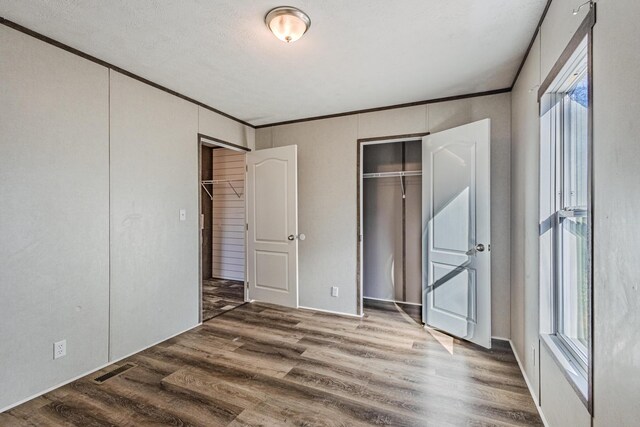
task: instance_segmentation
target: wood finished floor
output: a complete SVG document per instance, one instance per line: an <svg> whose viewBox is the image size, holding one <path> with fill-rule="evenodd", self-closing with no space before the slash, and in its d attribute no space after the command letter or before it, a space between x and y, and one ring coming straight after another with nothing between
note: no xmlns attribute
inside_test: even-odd
<svg viewBox="0 0 640 427"><path fill-rule="evenodd" d="M395 305L395 308L391 309L398 309L402 311L406 314L418 324L422 326L422 307L411 304L407 304L398 302L394 303L390 303L385 301L375 300L364 297L365 306L371 308L379 308L385 310Z"/></svg>
<svg viewBox="0 0 640 427"><path fill-rule="evenodd" d="M240 281L213 278L204 280L202 286L202 317L203 321L209 320L219 315L244 303L244 282Z"/></svg>
<svg viewBox="0 0 640 427"><path fill-rule="evenodd" d="M376 304L368 308L363 319L342 317L316 312L286 309L252 302L227 312L186 333L171 339L109 367L26 403L0 415L0 426L139 426L143 425L202 426L354 426L377 425L411 426L538 426L542 424L509 346L499 341L493 350L488 351L432 331L425 330L393 305ZM99 385L92 380L126 363L137 365Z"/></svg>

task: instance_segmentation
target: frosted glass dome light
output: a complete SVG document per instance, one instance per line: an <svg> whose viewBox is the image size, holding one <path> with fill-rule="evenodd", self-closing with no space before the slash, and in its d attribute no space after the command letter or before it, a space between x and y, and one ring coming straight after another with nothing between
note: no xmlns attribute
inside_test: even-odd
<svg viewBox="0 0 640 427"><path fill-rule="evenodd" d="M265 18L265 22L267 26L277 38L285 42L290 43L294 42L302 37L310 27L311 23L309 16L297 8L289 7L277 7L268 12Z"/></svg>

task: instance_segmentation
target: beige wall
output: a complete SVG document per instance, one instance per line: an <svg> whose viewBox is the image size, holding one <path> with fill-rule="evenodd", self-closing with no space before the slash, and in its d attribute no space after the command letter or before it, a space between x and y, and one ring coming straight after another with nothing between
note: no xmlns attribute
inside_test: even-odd
<svg viewBox="0 0 640 427"><path fill-rule="evenodd" d="M198 129L199 133L221 139L228 142L252 149L255 149L255 129L244 125L238 122L229 119L208 109L198 106Z"/></svg>
<svg viewBox="0 0 640 427"><path fill-rule="evenodd" d="M640 264L637 251L640 228L638 217L640 210L640 85L640 27L638 23L640 4L637 0L618 0L598 3L597 23L594 29L594 240L595 365L594 369L595 427L620 426L636 426L640 421L640 307Z"/></svg>
<svg viewBox="0 0 640 427"><path fill-rule="evenodd" d="M404 134L430 131L435 132L489 117L492 121L491 171L492 187L491 195L492 213L492 272L493 336L508 338L510 332L509 237L510 181L510 140L511 136L510 97L509 93L336 118L258 129L256 133L256 149L298 144L299 159L299 229L308 236L300 245L300 305L351 314L356 314L356 239L357 235L356 214L356 159L358 138ZM330 286L340 286L340 297L333 299L330 295Z"/></svg>
<svg viewBox="0 0 640 427"><path fill-rule="evenodd" d="M109 147L108 70L0 25L0 247L0 409L108 362L109 230ZM67 356L53 361L53 343L67 339Z"/></svg>
<svg viewBox="0 0 640 427"><path fill-rule="evenodd" d="M536 398L540 395L537 357L540 353L538 311L538 228L539 208L538 193L539 183L538 176L539 154L539 113L537 97L540 80L540 36L538 35L512 93L512 149L511 248L511 338Z"/></svg>
<svg viewBox="0 0 640 427"><path fill-rule="evenodd" d="M199 318L199 243L198 186L197 106L111 70L110 99L110 201L111 226L110 347L110 360L118 359L196 325ZM180 221L180 209L186 209L186 221Z"/></svg>
<svg viewBox="0 0 640 427"><path fill-rule="evenodd" d="M640 276L640 265L635 260L635 244L640 233L640 223L634 219L640 206L640 170L639 126L640 108L640 86L637 81L640 59L638 52L640 33L636 18L640 15L640 3L634 0L623 0L612 2L598 2L593 47L594 208L594 413L593 426L635 426L640 415L637 402L640 391L636 378L640 376L640 296L637 283ZM576 17L571 12L582 1L554 0L524 69L513 91L512 202L512 340L534 393L540 396L543 412L550 426L589 426L592 422L591 417L545 348L538 348L538 278L537 274L538 228L538 147L539 143L537 86L546 76L586 14L587 7ZM539 350L539 360L532 358L531 346Z"/></svg>
<svg viewBox="0 0 640 427"><path fill-rule="evenodd" d="M584 8L578 15L573 15L572 10L579 5L570 0L553 0L543 23L512 92L512 144L511 245L512 249L511 268L511 338L533 396L550 426L565 426L586 427L590 418L588 411L553 360L547 348L539 343L539 234L539 141L540 135L539 124L538 89L588 12L588 8Z"/></svg>
<svg viewBox="0 0 640 427"><path fill-rule="evenodd" d="M264 148L265 135L273 139L273 147L298 144L298 170L299 232L306 234L306 240L299 243L299 305L351 314L356 314L355 262L356 250L356 176L355 171L357 128L357 115L256 130L256 149ZM330 286L338 286L340 290L338 299L330 296Z"/></svg>
<svg viewBox="0 0 640 427"><path fill-rule="evenodd" d="M0 25L0 200L0 353L0 410L5 408L193 326L198 323L198 238L198 132L248 147L254 147L255 130L16 31ZM53 342L67 339L67 356L53 361ZM179 209L187 210L187 221L179 222Z"/></svg>

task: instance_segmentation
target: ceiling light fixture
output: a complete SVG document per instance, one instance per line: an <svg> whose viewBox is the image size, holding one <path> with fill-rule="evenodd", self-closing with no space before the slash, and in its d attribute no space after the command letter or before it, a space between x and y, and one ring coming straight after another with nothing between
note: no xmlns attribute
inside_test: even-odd
<svg viewBox="0 0 640 427"><path fill-rule="evenodd" d="M292 7L285 6L275 8L269 11L265 17L265 22L267 26L277 38L285 42L290 43L294 42L302 37L310 27L311 23L309 16L299 9Z"/></svg>

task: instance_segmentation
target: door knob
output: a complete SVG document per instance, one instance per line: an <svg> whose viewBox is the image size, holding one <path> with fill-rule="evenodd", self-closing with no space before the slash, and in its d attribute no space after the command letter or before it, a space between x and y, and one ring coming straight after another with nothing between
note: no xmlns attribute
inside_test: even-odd
<svg viewBox="0 0 640 427"><path fill-rule="evenodd" d="M477 252L484 252L485 248L485 246L484 245L480 243L481 244L477 244L475 248Z"/></svg>
<svg viewBox="0 0 640 427"><path fill-rule="evenodd" d="M288 238L289 241L293 241L295 238L295 236L293 235L289 235Z"/></svg>

